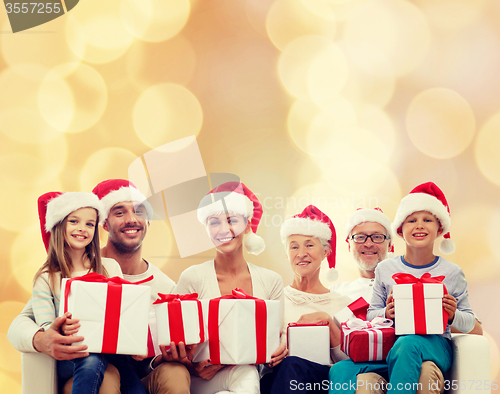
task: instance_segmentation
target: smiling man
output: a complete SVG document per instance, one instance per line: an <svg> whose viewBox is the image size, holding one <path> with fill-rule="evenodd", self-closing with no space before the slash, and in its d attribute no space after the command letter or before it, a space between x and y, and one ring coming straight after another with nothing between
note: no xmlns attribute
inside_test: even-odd
<svg viewBox="0 0 500 394"><path fill-rule="evenodd" d="M330 289L350 297L354 300L361 297L370 303L375 275L375 269L379 262L387 258L388 253L393 252L391 222L379 207L374 209L359 209L350 217L346 227L346 239L349 249L353 256L357 265L360 275L359 279L349 282L344 282L330 286Z"/></svg>

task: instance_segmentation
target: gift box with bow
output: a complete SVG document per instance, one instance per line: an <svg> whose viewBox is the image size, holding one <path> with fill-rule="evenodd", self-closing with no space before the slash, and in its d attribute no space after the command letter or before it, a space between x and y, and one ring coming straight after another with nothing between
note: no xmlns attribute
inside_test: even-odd
<svg viewBox="0 0 500 394"><path fill-rule="evenodd" d="M360 297L354 301L350 304L335 314L333 317L335 323L340 329L341 323L346 321L349 319L360 318L358 319L366 320L367 311L370 304L362 297Z"/></svg>
<svg viewBox="0 0 500 394"><path fill-rule="evenodd" d="M178 344L182 342L187 345L197 344L205 341L205 332L202 306L197 293L184 295L170 294L162 294L160 293L157 300L154 302L156 314L156 321L159 344L169 346L171 342Z"/></svg>
<svg viewBox="0 0 500 394"><path fill-rule="evenodd" d="M341 328L341 335L342 339L341 346L341 350L355 362L379 361L385 360L389 351L392 347L395 341L395 332L392 320L380 317L376 317L371 321L365 321L355 318L342 323Z"/></svg>
<svg viewBox="0 0 500 394"><path fill-rule="evenodd" d="M248 295L239 289L234 289L231 295L209 300L202 300L204 320L208 341L199 345L193 361L198 362L209 359L212 364L234 364L238 365L251 364L261 364L269 362L271 358L271 354L277 350L279 345L280 325L280 306L279 301L259 299Z"/></svg>
<svg viewBox="0 0 500 394"><path fill-rule="evenodd" d="M396 335L413 334L443 334L447 326L448 316L447 312L443 308L442 301L444 294L447 294L446 288L442 281L445 276L431 277L430 273L425 273L420 279L408 274L399 273L392 276L397 284L393 286L393 294L395 310L395 321Z"/></svg>
<svg viewBox="0 0 500 394"><path fill-rule="evenodd" d="M316 324L289 323L287 329L287 346L289 351L288 355L300 357L319 364L326 365L330 365L330 328L328 322L320 322Z"/></svg>
<svg viewBox="0 0 500 394"><path fill-rule="evenodd" d="M95 272L86 275L69 279L63 279L61 287L61 295L60 316L68 311L72 313L72 317L80 320L81 326L78 331L78 335L84 336L84 340L80 343L88 346L87 352L138 355L147 355L148 321L151 288L147 285L138 284L150 281L153 277L137 283L133 283L118 277L108 278Z"/></svg>

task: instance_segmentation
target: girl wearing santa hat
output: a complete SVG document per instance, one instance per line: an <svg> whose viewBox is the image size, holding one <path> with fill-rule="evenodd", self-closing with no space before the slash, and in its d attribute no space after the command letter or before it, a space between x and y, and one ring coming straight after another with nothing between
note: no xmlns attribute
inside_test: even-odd
<svg viewBox="0 0 500 394"><path fill-rule="evenodd" d="M79 192L49 192L38 198L38 209L43 241L48 254L47 259L34 277L32 303L36 323L41 327L48 327L59 314L61 279L83 276L91 271L107 276L123 276L120 267L114 259L101 258L100 254L98 228L99 220L104 217L102 205L97 196L91 193ZM73 376L72 394L98 394L108 362L105 354L82 353L82 357L71 360L57 361L58 378L61 384ZM61 330L66 335L77 334L79 326L78 319L67 319ZM144 389L138 377L134 389L130 387L128 392L144 393Z"/></svg>
<svg viewBox="0 0 500 394"><path fill-rule="evenodd" d="M216 254L214 259L187 269L180 276L175 292L181 294L198 293L200 299L210 299L232 294L232 289L239 288L249 295L266 300L279 300L283 307L283 287L282 278L277 273L247 262L243 254L243 244L249 253L258 254L264 250L265 246L263 239L255 234L262 215L262 207L256 196L243 184L238 182L227 182L217 187L204 197L198 209L198 219L206 228L208 234L216 249ZM193 365L193 375L191 383L191 393L196 394L201 393L206 394L224 392L259 394L259 375L255 365L238 365L234 366L210 365L209 359ZM285 346L281 345L272 355L270 364L275 365L279 364L286 354Z"/></svg>
<svg viewBox="0 0 500 394"><path fill-rule="evenodd" d="M322 284L319 276L322 261L326 258L330 269L328 276L335 275L336 235L335 228L329 217L313 205L309 205L299 214L285 221L281 228L281 236L291 268L294 274L292 284L284 288L285 302L285 316L284 333L289 323L314 324L320 323L329 324L330 332L330 362L335 362L348 357L340 350L340 330L333 321L332 316L351 303L351 299L327 288ZM324 392L328 392L328 387L323 387L323 382L328 381L329 365L323 365L298 357L291 356L287 358L269 374L263 377L261 385L262 393L271 393L275 394L295 392L300 385L304 387L309 384L313 387L322 387ZM290 381L295 381L297 385L292 385Z"/></svg>
<svg viewBox="0 0 500 394"><path fill-rule="evenodd" d="M389 377L388 393L401 392L412 394L417 391L422 362L426 360L434 362L444 374L450 367L453 354L449 340L451 339L450 326L466 333L472 330L475 322L474 315L468 302L467 285L463 272L459 266L433 253L434 242L440 237L445 237L440 246L441 252L447 254L454 253L455 246L450 236L450 211L445 196L438 186L431 182L427 182L416 187L401 201L392 224L393 231L406 241L405 255L387 259L379 263L375 271L375 280L372 299L367 315L368 321L378 316L394 318L395 314L392 292L396 275L419 278L426 274L441 280L446 287L448 293L443 296L442 305L448 316L446 329L442 335L400 335L387 356L386 362L369 363L355 363L350 360L345 360L334 365L330 371L330 387L333 394L335 387L348 387L343 393L353 393L358 373L375 372Z"/></svg>

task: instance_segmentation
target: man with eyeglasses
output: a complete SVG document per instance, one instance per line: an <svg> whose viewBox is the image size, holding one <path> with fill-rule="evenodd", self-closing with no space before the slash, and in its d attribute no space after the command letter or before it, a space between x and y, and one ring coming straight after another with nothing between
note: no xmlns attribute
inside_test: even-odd
<svg viewBox="0 0 500 394"><path fill-rule="evenodd" d="M388 253L393 252L391 222L379 207L374 209L358 209L349 219L346 228L346 241L349 249L352 253L357 265L360 275L355 281L339 283L331 286L330 289L342 294L350 297L354 300L362 296L368 303L370 302L372 293L375 275L375 269L379 262L387 258Z"/></svg>

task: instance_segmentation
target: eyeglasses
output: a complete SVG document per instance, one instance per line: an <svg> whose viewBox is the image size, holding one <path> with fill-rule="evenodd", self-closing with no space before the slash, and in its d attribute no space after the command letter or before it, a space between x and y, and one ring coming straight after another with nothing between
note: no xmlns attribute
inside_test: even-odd
<svg viewBox="0 0 500 394"><path fill-rule="evenodd" d="M351 236L351 239L356 243L365 243L369 237L373 243L377 243L377 244L385 242L386 239L390 238L383 234L374 234L370 235L362 234L355 234Z"/></svg>

